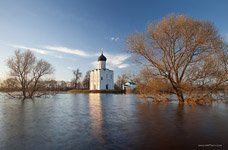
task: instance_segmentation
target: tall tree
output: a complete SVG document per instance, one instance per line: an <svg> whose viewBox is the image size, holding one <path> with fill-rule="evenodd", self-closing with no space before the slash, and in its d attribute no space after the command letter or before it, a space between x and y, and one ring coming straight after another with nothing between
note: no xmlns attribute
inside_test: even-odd
<svg viewBox="0 0 228 150"><path fill-rule="evenodd" d="M171 15L156 23L149 24L146 33L136 33L129 36L127 43L129 48L129 52L138 56L140 62L149 64L154 75L167 79L170 83L179 101L180 102L184 102L186 98L187 94L193 96L192 91L197 87L210 87L205 94L197 95L198 98L210 95L214 91L221 85L226 83L227 79L227 68L228 58L224 41L220 36L212 23L206 21L196 20L186 16L182 16Z"/></svg>
<svg viewBox="0 0 228 150"><path fill-rule="evenodd" d="M74 88L79 88L80 84L80 79L82 75L82 74L79 69L75 69L77 70L73 70L73 73L74 77L72 81L74 85Z"/></svg>
<svg viewBox="0 0 228 150"><path fill-rule="evenodd" d="M89 89L90 85L90 71L87 71L85 76L82 82L84 89Z"/></svg>
<svg viewBox="0 0 228 150"><path fill-rule="evenodd" d="M54 70L52 66L47 62L41 59L42 60L37 60L37 59L33 53L29 50L22 52L19 50L15 50L15 55L7 60L7 64L10 70L10 77L7 81L7 83L15 83L12 85L13 84L8 84L8 86L17 86L18 90L22 92L22 96L24 99L27 98L31 98L40 94L42 93L36 91L39 91L41 87L42 87L40 83L44 78L46 76L53 74Z"/></svg>

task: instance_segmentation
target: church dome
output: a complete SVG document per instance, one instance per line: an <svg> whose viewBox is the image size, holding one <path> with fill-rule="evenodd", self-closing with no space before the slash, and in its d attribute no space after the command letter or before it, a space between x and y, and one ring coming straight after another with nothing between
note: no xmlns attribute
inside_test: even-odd
<svg viewBox="0 0 228 150"><path fill-rule="evenodd" d="M98 57L98 61L106 61L107 59L103 54L103 53Z"/></svg>

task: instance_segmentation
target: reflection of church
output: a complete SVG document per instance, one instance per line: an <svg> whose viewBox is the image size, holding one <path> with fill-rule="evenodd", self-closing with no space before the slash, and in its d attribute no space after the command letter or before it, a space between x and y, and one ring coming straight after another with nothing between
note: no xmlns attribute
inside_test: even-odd
<svg viewBox="0 0 228 150"><path fill-rule="evenodd" d="M103 51L102 53L98 58L98 65L96 69L91 70L90 75L90 90L110 90L114 89L114 75L113 70L110 70L106 68L106 58L103 54Z"/></svg>
<svg viewBox="0 0 228 150"><path fill-rule="evenodd" d="M91 122L92 132L96 138L100 140L101 141L103 141L102 135L103 129L102 130L103 118L102 106L101 95L99 93L93 94L90 93L89 96L89 111Z"/></svg>

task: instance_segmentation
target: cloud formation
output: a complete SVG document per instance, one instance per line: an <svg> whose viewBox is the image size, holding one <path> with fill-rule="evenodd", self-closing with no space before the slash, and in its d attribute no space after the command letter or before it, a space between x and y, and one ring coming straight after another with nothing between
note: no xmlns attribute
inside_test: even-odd
<svg viewBox="0 0 228 150"><path fill-rule="evenodd" d="M45 55L51 53L51 51L54 52L69 54L77 55L83 57L85 57L92 56L86 52L87 51L76 49L72 49L65 47L48 46L43 47L42 49L31 47L24 46L20 45L12 45L10 46L18 49L29 50ZM53 55L54 57L62 59L64 57L60 55Z"/></svg>
<svg viewBox="0 0 228 150"><path fill-rule="evenodd" d="M97 61L94 61L91 63L93 67L96 67L98 63Z"/></svg>
<svg viewBox="0 0 228 150"><path fill-rule="evenodd" d="M119 68L120 68L120 69L129 67L129 64L121 64L117 67Z"/></svg>
<svg viewBox="0 0 228 150"><path fill-rule="evenodd" d="M73 70L73 68L69 66L68 65L67 69L72 70Z"/></svg>
<svg viewBox="0 0 228 150"><path fill-rule="evenodd" d="M126 64L125 61L131 56L127 54L120 54L116 55L116 54L105 53L104 55L107 57L107 61L108 67L118 68L122 69L123 68L129 67L129 64ZM95 67L97 66L97 61L93 61L91 64Z"/></svg>
<svg viewBox="0 0 228 150"><path fill-rule="evenodd" d="M76 49L71 49L66 47L62 47L50 46L45 46L44 48L51 51L59 52L63 53L72 54L80 56L86 57L90 56L87 52L82 50Z"/></svg>
<svg viewBox="0 0 228 150"><path fill-rule="evenodd" d="M55 58L63 59L64 57L60 55L54 55Z"/></svg>
<svg viewBox="0 0 228 150"><path fill-rule="evenodd" d="M130 56L126 54L117 55L113 55L107 54L108 59L109 57L108 62L109 62L114 65L118 65L122 64L125 60L129 58Z"/></svg>
<svg viewBox="0 0 228 150"><path fill-rule="evenodd" d="M45 55L50 54L54 57L60 59L66 58L61 55L55 53L59 53L70 54L76 55L82 57L97 57L101 54L100 53L94 54L93 55L83 50L76 49L72 49L65 47L47 46L43 47L42 49L29 47L20 45L11 45L12 47L20 49L29 50ZM117 68L122 69L130 66L128 65L125 61L131 56L127 54L112 54L105 52L105 56L107 57L107 63L109 67L113 68ZM96 67L97 63L97 61L93 61L91 64L95 67ZM72 70L72 68L71 67L67 67L67 69ZM96 58L93 59L96 60ZM73 61L73 58L72 59Z"/></svg>
<svg viewBox="0 0 228 150"><path fill-rule="evenodd" d="M118 37L105 37L106 40L114 41L115 42L119 41L120 38Z"/></svg>
<svg viewBox="0 0 228 150"><path fill-rule="evenodd" d="M32 51L45 55L49 53L48 51L41 49L33 48L19 45L11 45L11 47L13 47L17 49L31 50Z"/></svg>

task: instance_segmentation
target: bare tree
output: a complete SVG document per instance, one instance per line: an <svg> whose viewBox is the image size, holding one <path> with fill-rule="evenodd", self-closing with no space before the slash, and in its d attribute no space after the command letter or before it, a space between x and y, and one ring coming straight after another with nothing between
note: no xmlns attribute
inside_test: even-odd
<svg viewBox="0 0 228 150"><path fill-rule="evenodd" d="M7 64L10 70L10 78L6 80L6 82L9 86L18 89L22 94L23 99L28 98L32 98L35 96L40 96L41 92L38 92L42 86L41 81L45 79L44 78L45 76L53 74L54 70L52 66L47 62L41 59L42 60L37 60L35 56L32 52L28 50L24 52L19 51L21 50L15 50L15 55L7 60Z"/></svg>
<svg viewBox="0 0 228 150"><path fill-rule="evenodd" d="M80 84L80 79L82 75L82 74L79 69L75 69L77 70L73 70L74 79L72 81L74 85L74 88L79 88Z"/></svg>
<svg viewBox="0 0 228 150"><path fill-rule="evenodd" d="M170 84L167 80L166 78L162 78L157 76L154 76L153 73L150 68L146 67L144 67L139 73L136 78L135 81L137 85L136 92L140 94L140 96L144 98L148 98L148 97L152 98L153 102L165 102L169 101L168 97L173 92L172 88Z"/></svg>
<svg viewBox="0 0 228 150"><path fill-rule="evenodd" d="M20 89L20 84L18 83L16 78L9 78L5 80L4 80L2 84L2 87L4 91L10 92L19 91Z"/></svg>
<svg viewBox="0 0 228 150"><path fill-rule="evenodd" d="M145 33L136 33L130 36L127 41L129 52L136 55L141 63L145 63L151 67L153 75L162 78L167 79L170 83L180 103L183 102L187 99L194 96L197 97L204 97L210 95L227 82L227 66L228 58L224 42L211 22L197 20L184 16L180 16L172 15L165 18L159 22L148 25L147 32ZM200 95L193 94L199 87L207 89L205 93Z"/></svg>
<svg viewBox="0 0 228 150"><path fill-rule="evenodd" d="M121 90L123 89L123 85L131 78L126 74L121 74L123 75L118 75L117 81L115 83L115 88Z"/></svg>
<svg viewBox="0 0 228 150"><path fill-rule="evenodd" d="M84 90L85 89L89 89L90 85L90 71L87 71L85 76L82 82Z"/></svg>

